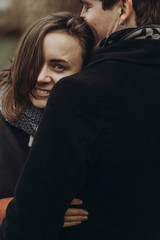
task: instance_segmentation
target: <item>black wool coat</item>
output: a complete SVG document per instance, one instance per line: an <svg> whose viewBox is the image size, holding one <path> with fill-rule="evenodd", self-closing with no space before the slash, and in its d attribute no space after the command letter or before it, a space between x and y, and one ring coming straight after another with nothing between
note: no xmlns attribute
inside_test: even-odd
<svg viewBox="0 0 160 240"><path fill-rule="evenodd" d="M59 81L52 90L43 119L30 152L29 157L18 184L15 198L8 207L7 216L1 227L1 239L14 240L24 239L37 240L46 239L109 240L153 240L160 239L160 196L159 192L160 180L160 40L129 40L121 41L100 50L93 55L89 64L82 72ZM84 202L84 206L89 212L89 220L74 228L61 230L63 223L63 216L74 196L80 197Z"/></svg>
<svg viewBox="0 0 160 240"><path fill-rule="evenodd" d="M29 135L23 131L16 128L12 126L7 122L5 120L0 111L0 198L2 198L13 197L16 184L21 171L27 157L27 156L29 149L28 145L29 139Z"/></svg>

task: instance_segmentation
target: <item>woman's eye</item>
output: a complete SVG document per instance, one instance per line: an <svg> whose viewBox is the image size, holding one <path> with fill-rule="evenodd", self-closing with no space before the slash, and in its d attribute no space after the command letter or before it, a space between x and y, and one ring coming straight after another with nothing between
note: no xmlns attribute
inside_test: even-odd
<svg viewBox="0 0 160 240"><path fill-rule="evenodd" d="M61 70L65 69L65 67L61 65L55 65L55 68L59 70Z"/></svg>
<svg viewBox="0 0 160 240"><path fill-rule="evenodd" d="M61 65L62 64L58 64L54 63L56 64L51 64L50 66L54 71L61 72L65 70L65 66Z"/></svg>

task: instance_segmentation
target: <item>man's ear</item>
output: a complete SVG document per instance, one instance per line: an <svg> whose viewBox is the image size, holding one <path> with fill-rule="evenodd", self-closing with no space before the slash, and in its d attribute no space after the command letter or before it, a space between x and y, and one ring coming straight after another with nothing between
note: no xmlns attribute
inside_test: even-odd
<svg viewBox="0 0 160 240"><path fill-rule="evenodd" d="M133 7L133 3L132 0L121 0L122 2L121 6L121 10L120 21L122 25L126 23L128 18L129 18L132 12Z"/></svg>

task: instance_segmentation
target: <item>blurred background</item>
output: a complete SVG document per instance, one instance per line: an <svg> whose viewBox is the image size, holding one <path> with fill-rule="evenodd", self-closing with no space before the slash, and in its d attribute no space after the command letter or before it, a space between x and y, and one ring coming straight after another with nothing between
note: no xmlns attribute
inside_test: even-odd
<svg viewBox="0 0 160 240"><path fill-rule="evenodd" d="M70 11L76 14L80 14L81 7L80 0L0 0L0 70L9 66L12 59L13 59L18 42L20 37L27 27L33 22L37 19L48 14L52 12L63 11Z"/></svg>

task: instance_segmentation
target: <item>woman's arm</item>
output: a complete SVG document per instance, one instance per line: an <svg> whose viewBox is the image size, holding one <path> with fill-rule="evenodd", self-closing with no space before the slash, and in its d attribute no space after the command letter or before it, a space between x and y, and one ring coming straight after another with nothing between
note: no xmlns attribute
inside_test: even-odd
<svg viewBox="0 0 160 240"><path fill-rule="evenodd" d="M86 210L78 208L68 208L64 216L64 223L63 228L75 226L88 219L88 212ZM6 215L6 209L9 203L13 198L14 197L9 197L11 198L6 198L0 199L0 223L2 222ZM81 205L83 202L79 199L73 199L73 202L72 200L71 205Z"/></svg>
<svg viewBox="0 0 160 240"><path fill-rule="evenodd" d="M0 224L2 222L6 215L6 209L9 203L13 198L14 197L9 197L11 198L6 198L0 199Z"/></svg>

